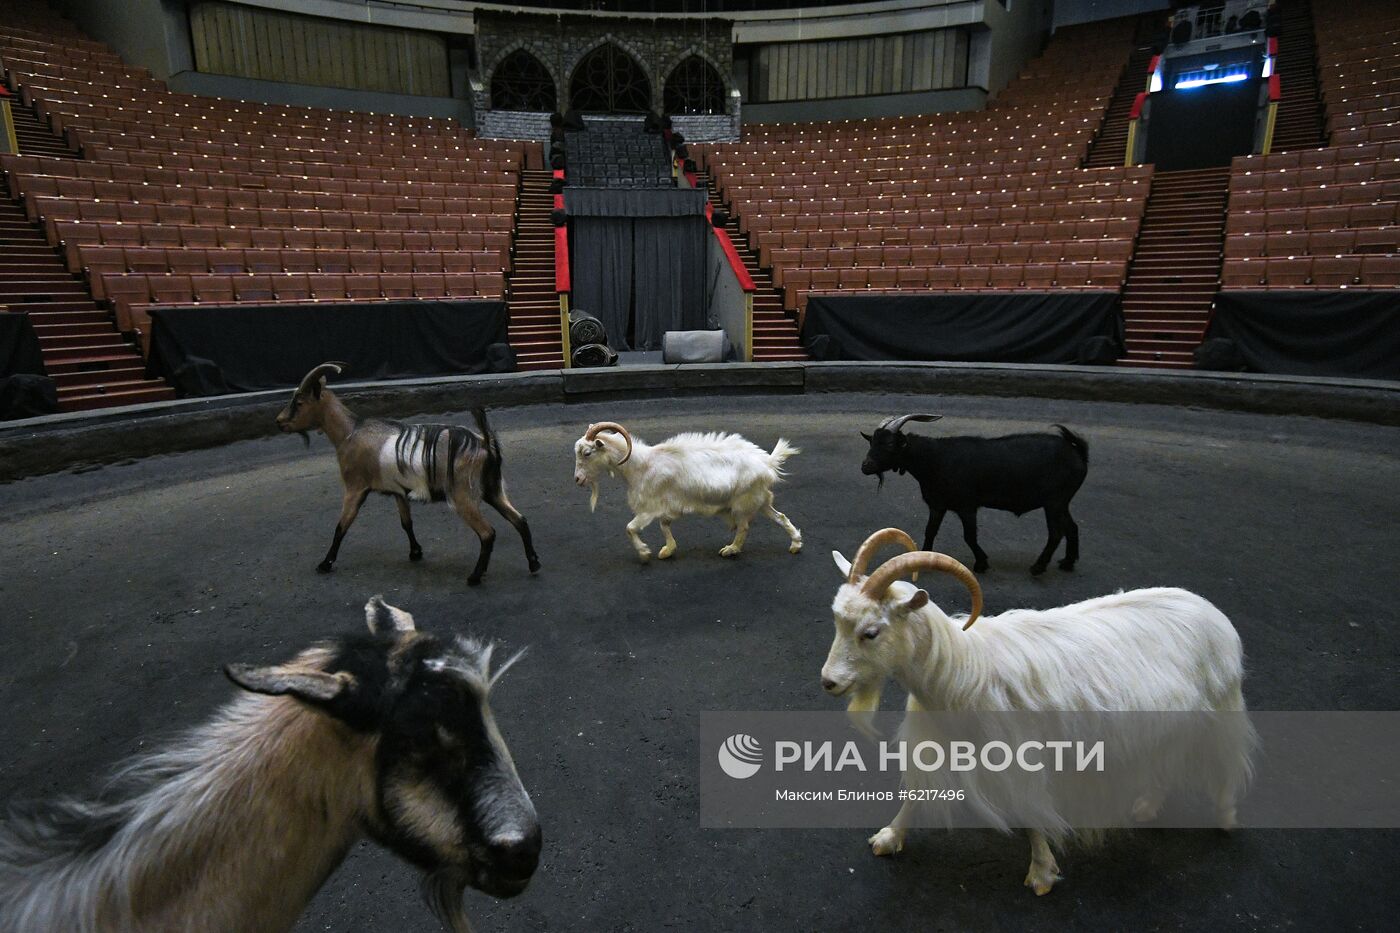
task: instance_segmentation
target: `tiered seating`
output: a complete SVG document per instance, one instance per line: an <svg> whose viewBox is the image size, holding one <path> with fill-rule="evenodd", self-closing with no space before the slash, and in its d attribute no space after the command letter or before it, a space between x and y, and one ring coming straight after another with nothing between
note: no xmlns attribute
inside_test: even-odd
<svg viewBox="0 0 1400 933"><path fill-rule="evenodd" d="M70 270L86 275L95 297L111 301L122 329L144 329L147 305L180 303L277 302L504 296L523 144L475 139L452 120L402 117L258 104L172 93L143 69L127 67L103 45L63 34L57 21L40 16L0 30L0 60L11 88L85 155L84 161L23 156L2 159L10 191L62 252Z"/></svg>
<svg viewBox="0 0 1400 933"><path fill-rule="evenodd" d="M1387 3L1315 4L1321 80L1333 145L1327 148L1239 158L1233 163L1222 286L1229 289L1400 287L1400 112L1400 12Z"/></svg>
<svg viewBox="0 0 1400 933"><path fill-rule="evenodd" d="M1129 24L1118 21L1058 31L1047 50L983 112L769 127L738 144L697 148L760 255L784 289L786 308L800 310L811 292L849 290L978 290L1070 288L1116 289L1122 286L1150 183L1150 168L1080 169L1087 147L1100 123L1132 44Z"/></svg>

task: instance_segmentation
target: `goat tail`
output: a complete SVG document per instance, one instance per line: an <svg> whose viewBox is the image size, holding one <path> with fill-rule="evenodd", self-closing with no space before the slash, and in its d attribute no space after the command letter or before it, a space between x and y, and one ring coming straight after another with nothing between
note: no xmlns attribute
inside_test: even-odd
<svg viewBox="0 0 1400 933"><path fill-rule="evenodd" d="M485 408L477 405L471 411L487 454L486 467L483 474L483 491L489 498L499 494L501 487L501 469L503 460L498 437L490 427Z"/></svg>
<svg viewBox="0 0 1400 933"><path fill-rule="evenodd" d="M1059 424L1055 424L1051 426L1058 429L1065 441L1069 443L1079 454L1083 461L1087 466L1089 459L1089 452L1087 442L1081 437L1063 425Z"/></svg>
<svg viewBox="0 0 1400 933"><path fill-rule="evenodd" d="M769 456L769 462L771 467L780 477L783 473L783 465L788 458L801 453L800 449L792 445L785 438L780 438Z"/></svg>

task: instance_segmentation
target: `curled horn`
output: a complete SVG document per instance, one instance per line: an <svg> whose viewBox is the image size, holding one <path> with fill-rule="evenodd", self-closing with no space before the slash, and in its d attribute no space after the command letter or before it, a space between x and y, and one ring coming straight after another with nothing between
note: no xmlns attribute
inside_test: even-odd
<svg viewBox="0 0 1400 933"><path fill-rule="evenodd" d="M871 559L880 548L889 543L897 543L903 545L907 551L917 551L917 545L908 534L899 529L890 527L871 534L861 545L852 560L847 582L854 584L864 574Z"/></svg>
<svg viewBox="0 0 1400 933"><path fill-rule="evenodd" d="M591 424L584 436L585 441L592 442L599 433L607 432L620 434L627 443L627 453L618 463L619 467L630 458L633 448L633 442L630 434L626 428L616 422L601 422L595 424Z"/></svg>
<svg viewBox="0 0 1400 933"><path fill-rule="evenodd" d="M322 377L332 374L339 374L349 365L342 362L327 362L317 366L306 375L298 388L299 393L311 391L311 387Z"/></svg>
<svg viewBox="0 0 1400 933"><path fill-rule="evenodd" d="M948 573L955 577L967 587L972 597L972 609L963 629L967 630L980 617L983 607L983 595L976 577L966 566L945 554L925 551L918 551L896 556L879 567L866 581L862 587L862 593L878 601L895 580L908 574L924 570L934 570Z"/></svg>
<svg viewBox="0 0 1400 933"><path fill-rule="evenodd" d="M905 423L909 421L930 422L941 419L943 415L920 413L891 417L879 426L880 429L896 432L900 431Z"/></svg>

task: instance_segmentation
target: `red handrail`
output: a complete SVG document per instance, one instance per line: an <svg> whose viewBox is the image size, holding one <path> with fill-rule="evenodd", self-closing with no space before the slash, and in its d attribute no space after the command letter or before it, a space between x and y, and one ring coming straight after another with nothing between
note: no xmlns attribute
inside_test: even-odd
<svg viewBox="0 0 1400 933"><path fill-rule="evenodd" d="M554 240L556 293L567 294L571 292L571 282L568 247L567 230L565 226L554 227ZM555 194L553 198L553 208L559 210L564 210L564 198L562 194ZM555 169L552 174L554 179L562 181L566 177L563 169Z"/></svg>
<svg viewBox="0 0 1400 933"><path fill-rule="evenodd" d="M756 292L756 286L750 274L738 254L730 238L724 229L713 225L712 221L713 205L706 203L705 217L725 254L731 267L743 291L748 292Z"/></svg>

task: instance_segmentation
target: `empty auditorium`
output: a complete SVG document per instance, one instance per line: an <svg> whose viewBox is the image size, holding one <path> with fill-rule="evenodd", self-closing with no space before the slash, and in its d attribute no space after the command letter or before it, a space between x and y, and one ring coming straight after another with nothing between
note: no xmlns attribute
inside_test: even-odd
<svg viewBox="0 0 1400 933"><path fill-rule="evenodd" d="M1400 202L1400 6L1388 0L80 0L0 0L0 695L9 752L0 766L0 930L24 933L615 931L1388 929L1400 907L1400 611Z"/></svg>

